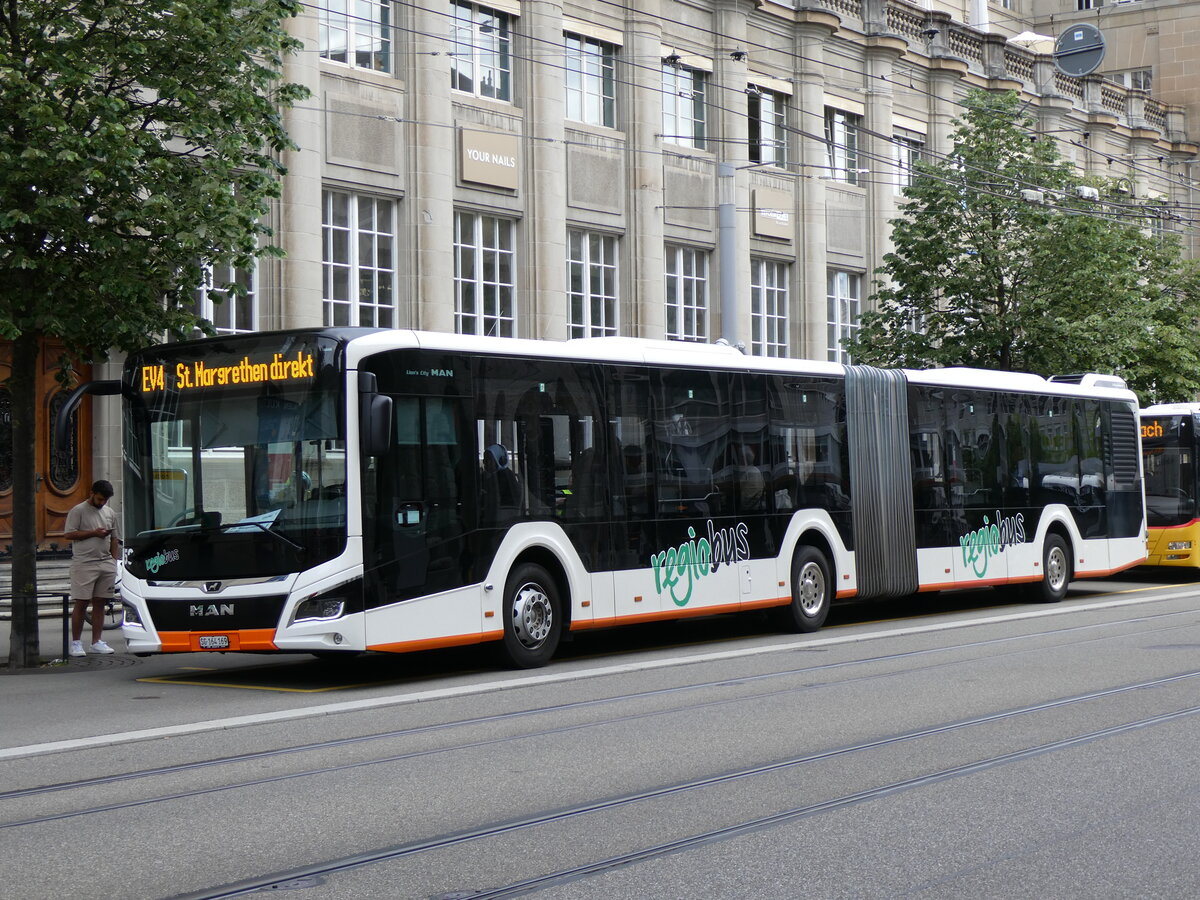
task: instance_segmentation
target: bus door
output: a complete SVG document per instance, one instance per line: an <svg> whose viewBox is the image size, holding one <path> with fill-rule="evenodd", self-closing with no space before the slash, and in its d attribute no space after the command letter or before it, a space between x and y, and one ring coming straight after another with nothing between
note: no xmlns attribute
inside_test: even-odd
<svg viewBox="0 0 1200 900"><path fill-rule="evenodd" d="M375 461L375 512L373 523L369 504L364 508L368 568L378 565L385 592L391 600L433 593L465 584L464 486L471 484L465 468L471 464L470 445L460 400L452 396L406 396L393 397L395 426L394 444L388 455Z"/></svg>
<svg viewBox="0 0 1200 900"><path fill-rule="evenodd" d="M731 606L742 602L742 584L750 585L749 568L739 564L750 560L750 525L738 505L736 478L728 461L736 457L740 463L751 458L751 451L738 443L733 412L735 374L717 371L663 369L653 373L651 383L651 447L648 457L656 490L656 542L652 562L656 603L663 612L710 606Z"/></svg>
<svg viewBox="0 0 1200 900"><path fill-rule="evenodd" d="M1006 582L1012 553L1006 552L1018 530L1014 519L1005 509L1007 473L1005 436L1003 418L1007 412L1006 397L998 392L958 390L946 392L945 454L955 562L955 580L961 584Z"/></svg>

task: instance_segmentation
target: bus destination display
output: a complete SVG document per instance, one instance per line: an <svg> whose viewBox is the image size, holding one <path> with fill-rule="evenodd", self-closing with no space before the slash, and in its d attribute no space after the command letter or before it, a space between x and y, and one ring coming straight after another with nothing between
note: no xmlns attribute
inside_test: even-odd
<svg viewBox="0 0 1200 900"><path fill-rule="evenodd" d="M311 379L315 376L313 353L298 350L295 355L286 357L280 353L274 353L269 362L257 362L246 356L231 364L215 366L204 360L177 363L171 373L173 383L167 386L168 368L162 364L142 365L140 383L142 393L155 393L170 389L182 391L219 386L293 382Z"/></svg>

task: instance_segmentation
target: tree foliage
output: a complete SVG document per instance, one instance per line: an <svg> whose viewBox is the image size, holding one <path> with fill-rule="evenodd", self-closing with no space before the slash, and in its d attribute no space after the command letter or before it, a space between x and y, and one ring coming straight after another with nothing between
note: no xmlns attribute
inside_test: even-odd
<svg viewBox="0 0 1200 900"><path fill-rule="evenodd" d="M277 155L290 144L281 119L281 107L300 97L303 89L279 81L283 55L296 46L281 24L302 7L298 0L58 0L25 0L0 5L0 336L11 339L30 333L59 337L82 359L97 358L113 347L131 349L157 334L191 330L190 295L200 280L200 261L249 265L257 252L269 199L278 195L281 166Z"/></svg>
<svg viewBox="0 0 1200 900"><path fill-rule="evenodd" d="M1051 375L1087 371L1120 374L1145 401L1189 399L1200 387L1200 344L1194 327L1200 312L1200 279L1194 266L1184 261L1179 240L1155 228L1155 210L1131 200L1116 179L1082 178L1049 138L1031 138L1033 123L1023 115L1018 95L972 91L953 137L953 152L943 161L921 162L893 224L894 249L877 272L875 310L864 313L858 333L845 343L856 362L914 367L966 365ZM1096 188L1100 200L1082 199L1076 189L1082 183ZM1040 203L1022 192L1041 191Z"/></svg>
<svg viewBox="0 0 1200 900"><path fill-rule="evenodd" d="M14 0L0 4L0 338L12 341L14 365L8 386L13 398L14 483L14 591L35 590L32 556L33 462L25 450L33 445L33 350L44 336L60 340L76 362L94 362L113 349L128 350L168 334L186 335L197 325L192 294L201 279L201 264L249 266L257 255L276 253L263 222L271 199L280 194L281 152L291 146L281 112L307 92L280 79L284 56L300 47L283 25L303 8L297 0ZM23 619L14 609L14 651ZM28 656L28 640L12 658Z"/></svg>

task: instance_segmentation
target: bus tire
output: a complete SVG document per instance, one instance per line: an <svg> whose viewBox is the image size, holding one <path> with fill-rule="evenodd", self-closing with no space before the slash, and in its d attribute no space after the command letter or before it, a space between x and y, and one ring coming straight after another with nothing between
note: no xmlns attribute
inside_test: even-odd
<svg viewBox="0 0 1200 900"><path fill-rule="evenodd" d="M1061 535L1054 533L1047 534L1043 547L1043 579L1041 583L1040 600L1046 603L1057 603L1065 598L1072 576L1071 552L1067 542Z"/></svg>
<svg viewBox="0 0 1200 900"><path fill-rule="evenodd" d="M541 566L533 563L525 563L516 567L509 576L505 590L503 615L504 619L503 652L508 661L516 668L531 668L543 666L553 657L561 636L563 624L562 605L556 580Z"/></svg>
<svg viewBox="0 0 1200 900"><path fill-rule="evenodd" d="M825 622L831 603L832 580L830 564L823 553L812 545L802 545L797 548L793 558L791 570L792 603L786 608L786 624L790 629L803 633L818 631Z"/></svg>

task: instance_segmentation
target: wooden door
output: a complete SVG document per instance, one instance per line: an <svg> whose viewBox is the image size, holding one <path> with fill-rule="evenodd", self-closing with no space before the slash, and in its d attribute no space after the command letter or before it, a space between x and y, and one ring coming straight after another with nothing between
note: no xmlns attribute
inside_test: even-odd
<svg viewBox="0 0 1200 900"><path fill-rule="evenodd" d="M43 341L39 349L35 427L36 505L36 536L39 549L66 551L69 545L62 539L67 511L89 496L92 479L91 448L92 441L91 402L87 397L72 415L72 426L62 447L54 446L54 418L70 392L70 388L63 388L56 378L56 363L64 349L57 342ZM13 485L12 462L11 397L5 384L11 372L11 344L0 342L0 543L7 545L12 537L12 499ZM90 366L75 369L73 385L91 377Z"/></svg>

